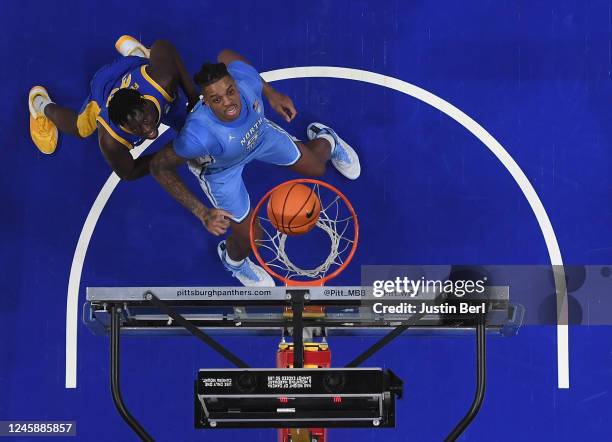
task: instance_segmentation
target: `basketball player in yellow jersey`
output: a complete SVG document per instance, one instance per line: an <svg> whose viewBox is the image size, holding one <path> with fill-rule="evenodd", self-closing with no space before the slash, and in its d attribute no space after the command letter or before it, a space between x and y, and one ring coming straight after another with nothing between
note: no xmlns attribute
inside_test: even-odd
<svg viewBox="0 0 612 442"><path fill-rule="evenodd" d="M97 129L100 148L108 164L119 177L126 180L137 179L149 173L149 165L152 155L144 155L134 160L129 150L147 140L157 138L159 125L163 123L178 130L183 126L187 113L187 100L191 108L197 101L196 89L179 55L173 45L163 40L155 41L150 50L131 36L122 36L115 45L122 58L98 70L91 82L91 90L79 113L52 102L45 88L41 86L34 86L29 93L30 131L32 139L41 152L48 154L55 152L59 131L82 138L92 135Z"/></svg>

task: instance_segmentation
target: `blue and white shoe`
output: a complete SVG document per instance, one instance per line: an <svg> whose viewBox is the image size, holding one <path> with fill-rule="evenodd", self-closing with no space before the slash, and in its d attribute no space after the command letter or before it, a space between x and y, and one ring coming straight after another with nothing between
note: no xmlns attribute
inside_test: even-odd
<svg viewBox="0 0 612 442"><path fill-rule="evenodd" d="M226 241L224 240L218 244L217 249L220 258L225 268L232 273L232 276L236 277L245 287L274 287L275 285L274 279L261 267L255 264L247 257L240 266L233 266L226 261L227 255Z"/></svg>
<svg viewBox="0 0 612 442"><path fill-rule="evenodd" d="M307 136L310 141L323 135L331 136L335 140L335 144L332 148L331 157L331 161L335 168L343 175L349 179L354 180L360 176L361 169L358 155L352 147L338 136L336 132L331 128L320 123L315 122L310 124L307 128Z"/></svg>

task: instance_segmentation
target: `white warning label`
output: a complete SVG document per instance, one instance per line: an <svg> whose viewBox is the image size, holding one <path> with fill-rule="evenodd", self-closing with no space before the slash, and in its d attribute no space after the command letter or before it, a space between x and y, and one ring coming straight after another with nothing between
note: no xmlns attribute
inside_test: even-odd
<svg viewBox="0 0 612 442"><path fill-rule="evenodd" d="M268 388L275 389L310 389L312 386L312 376L292 376L286 375L284 376L268 376L267 379L268 384Z"/></svg>
<svg viewBox="0 0 612 442"><path fill-rule="evenodd" d="M230 378L203 378L202 381L205 387L231 387L232 385L232 379Z"/></svg>

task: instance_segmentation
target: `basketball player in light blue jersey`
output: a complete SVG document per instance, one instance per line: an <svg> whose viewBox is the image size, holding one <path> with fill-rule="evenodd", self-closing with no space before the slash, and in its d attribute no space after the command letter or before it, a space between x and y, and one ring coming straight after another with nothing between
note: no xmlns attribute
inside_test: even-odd
<svg viewBox="0 0 612 442"><path fill-rule="evenodd" d="M246 286L275 286L274 282L264 269L250 261L249 223L252 213L249 196L242 178L244 165L256 160L288 167L301 174L309 176L320 176L324 174L328 159L346 178L355 179L361 174L359 160L354 150L330 128L319 123L310 124L307 130L308 142L302 143L265 117L263 95L267 98L268 104L288 122L295 118L296 110L290 98L272 88L243 57L230 50L224 50L219 55L217 64L205 63L193 79L201 88L202 100L194 107L178 137L158 153L151 162L151 173L175 199L194 214L213 235L223 235L231 225L231 236L218 244L218 253L225 267ZM181 181L176 171L177 167L187 161L191 171L198 179L213 208L206 207Z"/></svg>

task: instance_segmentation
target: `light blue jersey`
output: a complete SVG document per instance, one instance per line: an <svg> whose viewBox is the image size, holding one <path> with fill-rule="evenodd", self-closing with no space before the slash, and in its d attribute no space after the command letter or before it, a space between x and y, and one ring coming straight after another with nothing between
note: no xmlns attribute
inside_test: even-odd
<svg viewBox="0 0 612 442"><path fill-rule="evenodd" d="M213 173L238 164L249 156L259 145L262 139L261 132L265 130L264 121L265 117L262 96L262 81L256 70L251 66L237 60L228 66L228 71L236 82L241 97L242 107L240 114L236 120L229 122L222 121L217 118L209 107L200 102L194 108L188 117L183 129L173 143L175 152L182 157L188 159L211 157L207 174Z"/></svg>
<svg viewBox="0 0 612 442"><path fill-rule="evenodd" d="M226 210L232 214L235 221L242 222L250 211L250 200L242 178L242 171L245 165L254 160L285 166L294 165L301 156L299 149L290 135L277 125L265 118L262 94L263 84L258 72L251 66L239 60L228 65L228 71L236 82L241 98L241 112L236 120L229 122L219 120L209 108L201 102L196 105L188 117L182 130L172 144L176 153L189 161L190 170L199 178L200 184L213 206Z"/></svg>

